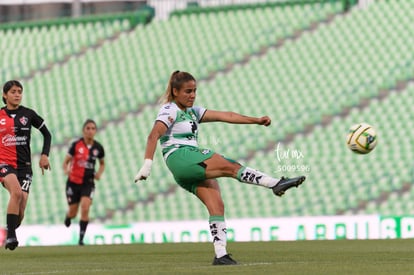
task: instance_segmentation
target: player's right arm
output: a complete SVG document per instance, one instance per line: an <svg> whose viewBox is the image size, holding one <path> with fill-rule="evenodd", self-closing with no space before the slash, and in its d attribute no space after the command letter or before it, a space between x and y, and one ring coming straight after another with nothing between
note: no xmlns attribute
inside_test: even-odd
<svg viewBox="0 0 414 275"><path fill-rule="evenodd" d="M150 174L151 170L152 162L156 149L159 138L165 134L168 128L167 127L164 123L158 120L154 123L154 125L150 133L147 138L147 142L146 147L144 163L143 165L136 176L134 181L136 182L140 180L146 180Z"/></svg>
<svg viewBox="0 0 414 275"><path fill-rule="evenodd" d="M158 120L154 123L154 125L150 133L147 138L146 150L145 155L145 159L153 159L159 138L165 134L167 130L167 126L162 122Z"/></svg>

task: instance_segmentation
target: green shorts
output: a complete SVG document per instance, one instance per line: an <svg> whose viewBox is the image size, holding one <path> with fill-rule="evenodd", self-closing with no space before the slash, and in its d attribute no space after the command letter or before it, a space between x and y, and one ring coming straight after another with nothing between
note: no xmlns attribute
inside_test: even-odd
<svg viewBox="0 0 414 275"><path fill-rule="evenodd" d="M206 179L205 174L205 166L203 162L213 156L214 151L208 149L204 149L190 146L181 147L169 155L166 161L167 166L172 173L177 183L182 187L191 193L195 194L198 184Z"/></svg>

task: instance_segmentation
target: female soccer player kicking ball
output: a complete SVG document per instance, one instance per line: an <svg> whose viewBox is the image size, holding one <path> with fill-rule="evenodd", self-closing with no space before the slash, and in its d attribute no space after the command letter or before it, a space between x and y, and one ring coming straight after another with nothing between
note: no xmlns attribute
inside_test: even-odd
<svg viewBox="0 0 414 275"><path fill-rule="evenodd" d="M290 188L299 186L305 180L304 176L293 178L274 178L256 170L242 165L235 161L224 157L209 149L199 148L197 142L198 124L208 122L224 122L238 124L256 124L266 126L271 125L271 118L264 116L259 118L246 116L233 112L215 111L192 105L195 103L197 87L195 78L190 73L177 71L171 75L167 89L164 96L165 104L161 107L153 127L147 139L144 163L135 178L135 182L147 179L150 174L152 163L158 140L160 140L163 156L177 183L183 188L196 195L207 208L210 216L209 221L215 252L215 257L212 265L233 265L238 263L226 252L226 225L224 215L224 206L217 178L224 177L231 177L245 183L262 186L273 190L274 195L281 196Z"/></svg>

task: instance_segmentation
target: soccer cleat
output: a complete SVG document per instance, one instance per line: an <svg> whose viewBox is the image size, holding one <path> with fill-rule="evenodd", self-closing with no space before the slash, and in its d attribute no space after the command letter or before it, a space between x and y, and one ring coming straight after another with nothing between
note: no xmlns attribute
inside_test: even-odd
<svg viewBox="0 0 414 275"><path fill-rule="evenodd" d="M67 217L66 216L64 223L66 227L69 227L71 224L71 219Z"/></svg>
<svg viewBox="0 0 414 275"><path fill-rule="evenodd" d="M278 196L282 196L287 190L293 187L297 187L305 181L306 177L304 176L299 176L301 177L291 178L286 178L282 177L278 183L273 187L272 188L274 194Z"/></svg>
<svg viewBox="0 0 414 275"><path fill-rule="evenodd" d="M18 246L18 242L16 238L7 238L5 245L5 249L8 249L13 250Z"/></svg>
<svg viewBox="0 0 414 275"><path fill-rule="evenodd" d="M219 258L215 257L213 261L212 265L236 265L238 264L235 260L231 258L229 254L227 254Z"/></svg>

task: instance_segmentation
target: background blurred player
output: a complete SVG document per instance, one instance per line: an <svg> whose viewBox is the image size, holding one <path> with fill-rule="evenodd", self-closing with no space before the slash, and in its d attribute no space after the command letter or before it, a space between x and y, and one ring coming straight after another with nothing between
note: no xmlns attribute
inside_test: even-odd
<svg viewBox="0 0 414 275"><path fill-rule="evenodd" d="M95 188L95 180L99 180L104 172L105 166L104 157L105 155L103 146L99 142L94 139L97 129L95 121L87 118L82 127L83 137L76 140L72 143L64 160L63 165L64 172L68 177L66 185L66 193L67 201L69 206L64 223L69 228L72 218L76 217L80 205L81 210L79 240L79 245L84 245L83 241L89 220L89 212ZM95 173L95 166L97 158L99 161L99 169Z"/></svg>
<svg viewBox="0 0 414 275"><path fill-rule="evenodd" d="M232 265L238 263L228 255L226 248L226 226L224 216L224 205L216 178L223 177L232 177L242 182L261 186L272 189L275 195L280 196L291 187L298 187L306 178L302 176L290 179L284 178L276 179L254 169L244 166L233 160L224 157L208 149L199 148L197 143L198 131L198 124L204 122L224 122L238 124L255 124L267 126L271 125L271 119L266 116L256 118L242 115L238 113L208 110L202 107L194 106L197 88L195 79L190 73L177 71L171 75L164 99L165 103L161 108L147 140L144 164L136 176L135 181L146 179L150 174L152 162L158 140L160 140L164 158L177 183L186 190L196 195L207 208L210 216L209 221L216 255L213 261L213 265Z"/></svg>
<svg viewBox="0 0 414 275"><path fill-rule="evenodd" d="M3 102L7 105L0 110L0 150L0 180L9 193L10 197L7 208L7 236L5 244L6 249L14 250L18 246L18 242L15 231L20 225L23 219L32 180L31 151L30 145L31 135L31 126L37 128L43 136L43 145L39 163L43 176L44 170L50 169L49 159L48 159L51 143L51 135L44 122L44 119L33 110L20 105L22 100L23 90L22 84L16 80L10 80L5 83L3 87Z"/></svg>

